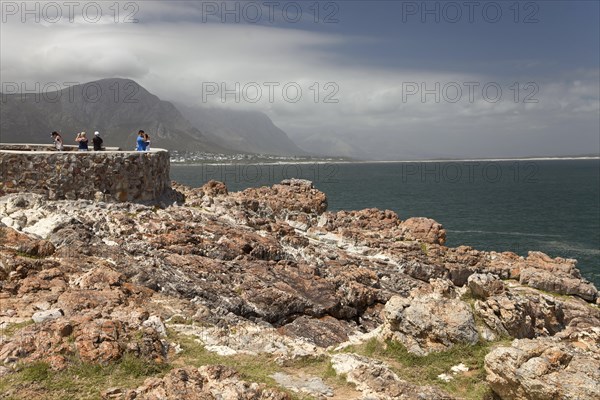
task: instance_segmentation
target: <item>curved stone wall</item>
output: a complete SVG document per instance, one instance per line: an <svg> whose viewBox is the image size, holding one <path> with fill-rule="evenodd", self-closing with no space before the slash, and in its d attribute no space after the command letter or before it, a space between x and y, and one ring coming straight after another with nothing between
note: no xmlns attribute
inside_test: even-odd
<svg viewBox="0 0 600 400"><path fill-rule="evenodd" d="M30 192L44 194L51 200L66 199L89 199L107 201L153 202L170 190L170 179L169 174L170 164L168 151L161 149L153 149L148 152L120 151L116 148L108 148L104 151L79 152L72 146L66 146L65 152L58 152L48 145L0 144L0 194L5 193Z"/></svg>

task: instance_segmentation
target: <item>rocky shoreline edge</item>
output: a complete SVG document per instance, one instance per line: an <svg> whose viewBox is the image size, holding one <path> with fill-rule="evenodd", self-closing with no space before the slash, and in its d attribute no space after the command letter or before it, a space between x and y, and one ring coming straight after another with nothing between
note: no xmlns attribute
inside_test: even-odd
<svg viewBox="0 0 600 400"><path fill-rule="evenodd" d="M178 195L178 204L162 207L128 203L107 203L84 200L50 201L37 194L24 193L0 196L0 399L36 398L171 399L476 399L600 399L600 300L597 288L580 276L575 260L550 257L536 251L523 258L515 254L479 251L465 246L445 248L446 232L438 222L425 218L400 219L394 211L371 210L327 212L327 197L308 181L291 179L276 185L230 193L223 183L212 181L198 189L172 183Z"/></svg>

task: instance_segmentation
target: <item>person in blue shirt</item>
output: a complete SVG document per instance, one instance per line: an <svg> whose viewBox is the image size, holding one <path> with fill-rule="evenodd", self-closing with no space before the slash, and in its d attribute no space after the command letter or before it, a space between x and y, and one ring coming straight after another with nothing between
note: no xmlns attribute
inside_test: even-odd
<svg viewBox="0 0 600 400"><path fill-rule="evenodd" d="M143 130L141 130L138 132L138 136L136 142L137 144L136 151L145 151L146 149L146 145L145 134Z"/></svg>

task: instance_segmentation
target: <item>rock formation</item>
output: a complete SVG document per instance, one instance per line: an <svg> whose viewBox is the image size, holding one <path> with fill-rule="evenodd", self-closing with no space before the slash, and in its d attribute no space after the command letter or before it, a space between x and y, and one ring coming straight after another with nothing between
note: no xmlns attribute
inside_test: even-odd
<svg viewBox="0 0 600 400"><path fill-rule="evenodd" d="M451 350L456 346L481 346L488 342L516 338L509 347L504 340L484 360L490 389L501 399L593 398L598 392L598 331L600 317L597 288L580 277L574 260L554 259L533 251L525 258L512 253L483 252L467 247L445 248L446 233L442 226L427 218L402 219L392 211L373 210L327 212L327 197L307 181L292 179L276 185L231 193L221 182L210 182L198 189L172 183L184 201L161 208L132 203L107 203L84 200L49 201L36 193L10 194L0 200L0 375L12 382L29 363L44 363L53 371L68 371L79 363L110 366L132 357L145 363L174 368L129 386L97 388L105 399L195 398L284 399L308 388L296 382L302 378L318 387L309 397L343 399L409 399L461 397L456 388L439 381L409 379L403 376L392 356L382 360L359 350L371 342L400 343L414 358ZM216 363L190 365L184 354L196 345L228 365L244 366L240 360L257 359L273 372L258 383L259 378ZM16 398L37 389L15 383L10 389ZM346 386L328 376L337 374L350 385ZM321 377L318 368L304 368L311 363L322 366Z"/></svg>
<svg viewBox="0 0 600 400"><path fill-rule="evenodd" d="M535 340L527 339L514 340L510 347L500 347L488 354L485 359L488 381L492 389L502 398L535 399L600 399L600 328L596 327L579 331L566 330L552 337Z"/></svg>

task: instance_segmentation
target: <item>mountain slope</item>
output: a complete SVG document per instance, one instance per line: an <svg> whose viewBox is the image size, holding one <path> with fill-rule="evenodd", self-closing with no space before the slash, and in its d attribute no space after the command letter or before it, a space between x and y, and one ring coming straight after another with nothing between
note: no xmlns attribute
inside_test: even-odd
<svg viewBox="0 0 600 400"><path fill-rule="evenodd" d="M60 91L38 94L3 94L0 112L0 142L50 142L50 131L61 131L66 144L74 144L75 134L85 130L90 138L94 131L100 131L106 146L116 146L126 149L134 148L137 131L143 128L151 137L152 145L173 150L200 151L219 153L254 153L280 155L308 155L301 149L263 113L222 109L196 108L180 105L176 108L171 102L161 100L130 79L105 79L73 86Z"/></svg>
<svg viewBox="0 0 600 400"><path fill-rule="evenodd" d="M73 86L59 92L47 93L39 97L34 94L19 94L3 95L0 113L0 140L4 142L43 142L50 141L50 131L61 131L66 144L73 143L77 132L86 131L90 137L94 131L100 131L106 146L118 146L124 149L134 148L137 131L142 129L149 133L154 146L175 150L191 150L215 152L228 152L228 150L216 144L199 130L191 125L170 102L162 101L132 80L122 79L105 79L85 84Z"/></svg>
<svg viewBox="0 0 600 400"><path fill-rule="evenodd" d="M178 109L182 112L183 116L191 122L194 127L207 134L211 139L225 147L244 152L289 156L294 155L307 155L308 153L297 146L284 131L277 127L265 113L251 111L243 111L219 108L191 107L176 103Z"/></svg>

